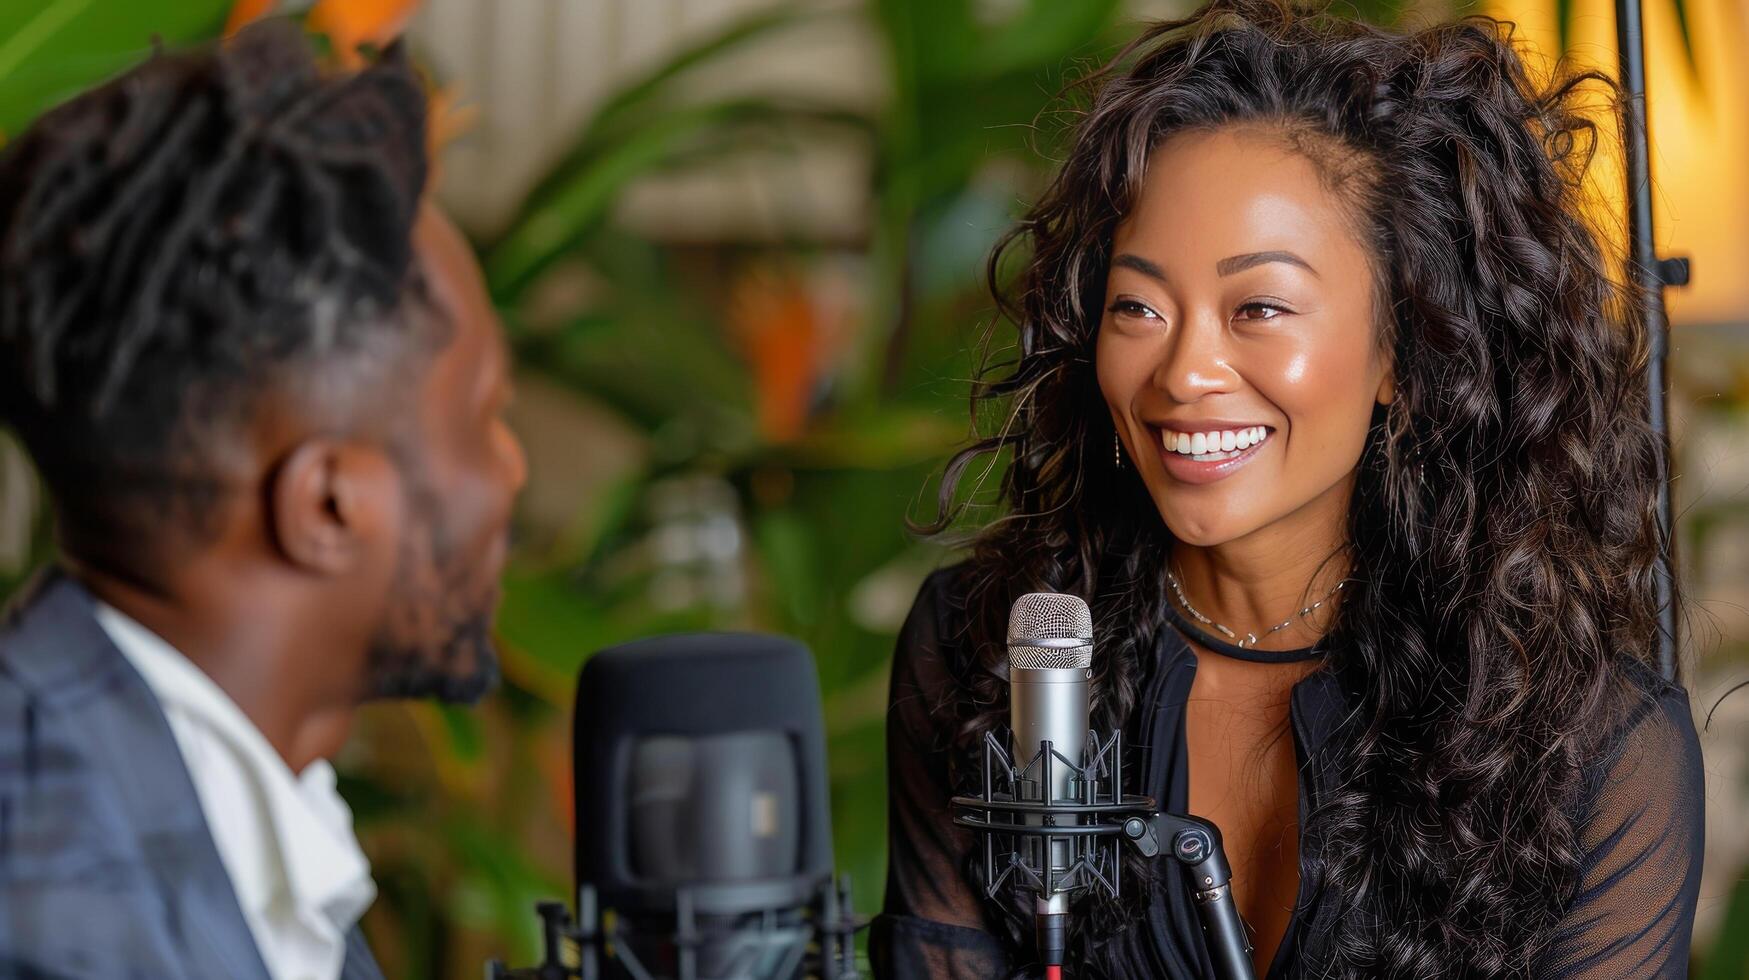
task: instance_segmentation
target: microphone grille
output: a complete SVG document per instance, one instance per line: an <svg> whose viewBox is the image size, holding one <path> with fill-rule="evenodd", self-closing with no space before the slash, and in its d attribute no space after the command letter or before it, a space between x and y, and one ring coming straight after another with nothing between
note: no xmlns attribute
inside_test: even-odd
<svg viewBox="0 0 1749 980"><path fill-rule="evenodd" d="M1008 632L1009 664L1011 668L1036 669L1089 668L1092 660L1092 630L1090 610L1085 602L1077 596L1054 593L1030 593L1020 597L1011 608Z"/></svg>

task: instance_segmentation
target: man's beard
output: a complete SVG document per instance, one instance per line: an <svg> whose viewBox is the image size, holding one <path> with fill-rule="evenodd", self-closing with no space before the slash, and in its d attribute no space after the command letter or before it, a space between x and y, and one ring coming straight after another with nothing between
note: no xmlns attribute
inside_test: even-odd
<svg viewBox="0 0 1749 980"><path fill-rule="evenodd" d="M373 645L368 665L367 697L373 699L435 699L446 703L475 704L495 687L499 674L496 654L490 635L491 613L487 611L454 624L447 639L435 648L393 642L385 634Z"/></svg>
<svg viewBox="0 0 1749 980"><path fill-rule="evenodd" d="M495 581L477 587L467 581L472 564L454 554L439 527L433 494L416 489L408 496L410 524L400 546L388 618L373 641L367 662L366 695L368 699L436 699L446 703L474 704L495 687L500 672L490 630L498 595Z"/></svg>

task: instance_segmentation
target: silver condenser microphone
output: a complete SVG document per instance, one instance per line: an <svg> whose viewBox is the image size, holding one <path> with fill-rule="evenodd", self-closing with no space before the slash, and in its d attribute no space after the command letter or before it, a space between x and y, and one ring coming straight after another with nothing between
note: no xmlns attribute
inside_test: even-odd
<svg viewBox="0 0 1749 980"><path fill-rule="evenodd" d="M1192 815L1159 812L1155 798L1125 793L1121 732L1100 736L1090 731L1090 689L1093 635L1089 606L1077 596L1031 592L1013 604L1007 631L1011 741L1006 748L995 731L984 735L981 794L953 796L954 824L978 831L983 843L985 894L993 898L1018 886L1033 894L1037 945L1045 980L1061 980L1071 898L1086 890L1118 898L1122 866L1121 841L1133 846L1143 859L1168 859L1183 867L1205 935L1213 975L1221 980L1254 980L1248 932L1233 902L1230 875L1218 826Z"/></svg>
<svg viewBox="0 0 1749 980"><path fill-rule="evenodd" d="M1050 593L1029 593L1019 598L1012 606L1007 635L1013 761L1018 768L1031 766L1027 779L1017 786L1017 796L1027 792L1019 787L1033 787L1037 798L1023 802L1077 803L1076 770L1081 764L1090 726L1089 682L1093 648L1091 616L1087 604L1077 596ZM1056 885L1072 871L1073 847L1066 838L1027 837L1024 845L1036 849L1049 848L1048 856L1040 850L1030 855L1035 867L1047 869L1036 905L1039 950L1045 967L1061 966L1070 893ZM1041 823L1044 816L1028 816L1028 823ZM1043 744L1050 743L1050 754L1041 754Z"/></svg>

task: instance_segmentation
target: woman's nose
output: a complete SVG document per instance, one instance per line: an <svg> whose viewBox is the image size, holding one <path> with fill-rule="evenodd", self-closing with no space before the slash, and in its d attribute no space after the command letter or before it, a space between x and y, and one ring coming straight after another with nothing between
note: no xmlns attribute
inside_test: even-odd
<svg viewBox="0 0 1749 980"><path fill-rule="evenodd" d="M1191 403L1206 395L1234 390L1238 377L1230 362L1223 325L1214 314L1185 318L1162 347L1152 377L1153 384L1170 395L1175 402Z"/></svg>

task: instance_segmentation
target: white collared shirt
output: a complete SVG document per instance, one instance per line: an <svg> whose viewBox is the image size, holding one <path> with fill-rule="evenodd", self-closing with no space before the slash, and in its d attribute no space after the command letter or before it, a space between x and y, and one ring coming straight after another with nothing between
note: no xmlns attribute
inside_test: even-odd
<svg viewBox="0 0 1749 980"><path fill-rule="evenodd" d="M274 980L333 980L341 974L348 933L376 896L369 866L353 832L351 811L335 790L335 772L326 760L317 760L296 775L234 701L202 670L157 635L112 607L98 602L96 616L101 626L146 682L164 711L196 790L207 823L262 958Z"/></svg>

